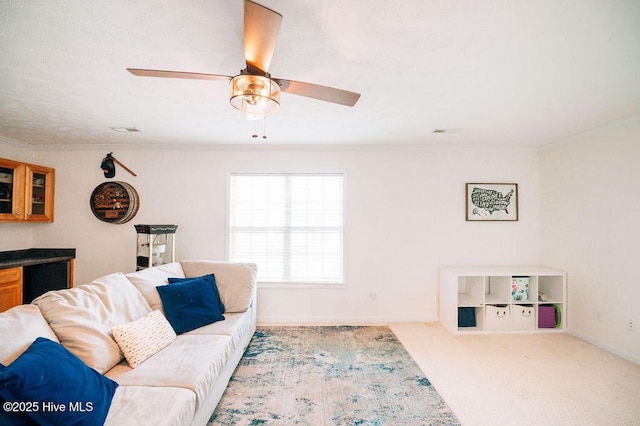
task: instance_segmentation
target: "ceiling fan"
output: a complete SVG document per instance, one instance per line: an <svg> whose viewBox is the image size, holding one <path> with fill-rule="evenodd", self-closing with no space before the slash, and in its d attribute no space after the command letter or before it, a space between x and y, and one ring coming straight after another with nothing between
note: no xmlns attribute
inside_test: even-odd
<svg viewBox="0 0 640 426"><path fill-rule="evenodd" d="M136 76L207 80L230 80L230 102L232 106L254 118L261 118L276 111L280 104L280 91L347 106L353 107L361 96L357 93L315 84L279 78L272 78L268 72L283 17L279 13L250 0L244 0L244 49L246 68L241 70L240 74L235 76L190 72L126 68L129 72Z"/></svg>

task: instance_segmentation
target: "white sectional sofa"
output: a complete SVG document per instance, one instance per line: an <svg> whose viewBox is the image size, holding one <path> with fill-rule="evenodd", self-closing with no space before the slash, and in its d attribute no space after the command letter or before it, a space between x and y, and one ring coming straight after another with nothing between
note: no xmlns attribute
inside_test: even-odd
<svg viewBox="0 0 640 426"><path fill-rule="evenodd" d="M44 294L29 305L18 306L0 314L0 397L7 392L1 388L3 374L40 336L59 343L93 370L117 384L105 421L106 425L206 425L225 389L232 374L256 329L256 265L250 264L204 261L183 261L159 266L128 274L116 273L99 278L88 284ZM206 276L213 275L224 308L224 319L169 337L165 317L170 318L156 287L168 285L169 278L192 278ZM134 360L127 342L116 341L116 328L128 331L133 330L144 335L131 343L135 347L149 339L149 345L135 349L143 352L155 344L156 333L168 339L169 343L138 364ZM0 415L15 415L6 411L24 411L28 407L16 404L5 406L4 414L0 408ZM43 414L46 407L41 400L37 408ZM158 320L162 323L160 332L154 328ZM134 367L127 360L132 359Z"/></svg>

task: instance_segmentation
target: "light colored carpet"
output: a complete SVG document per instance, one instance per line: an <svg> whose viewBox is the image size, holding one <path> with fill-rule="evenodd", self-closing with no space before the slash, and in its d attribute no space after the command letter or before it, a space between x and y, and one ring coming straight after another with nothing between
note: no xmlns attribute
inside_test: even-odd
<svg viewBox="0 0 640 426"><path fill-rule="evenodd" d="M319 326L309 327L291 326L269 327L259 326L210 421L211 425L322 425L458 425L458 421L413 360L387 326Z"/></svg>
<svg viewBox="0 0 640 426"><path fill-rule="evenodd" d="M392 324L390 327L464 426L485 425L595 425L640 425L640 367L566 333L548 334L453 335L439 323L427 324Z"/></svg>

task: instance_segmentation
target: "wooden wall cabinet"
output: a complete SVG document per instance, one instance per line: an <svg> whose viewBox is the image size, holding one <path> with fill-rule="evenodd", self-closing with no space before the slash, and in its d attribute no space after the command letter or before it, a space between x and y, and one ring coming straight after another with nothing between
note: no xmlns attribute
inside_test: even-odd
<svg viewBox="0 0 640 426"><path fill-rule="evenodd" d="M0 312L5 311L15 306L21 305L23 301L22 292L22 267L14 267L16 268L0 269Z"/></svg>
<svg viewBox="0 0 640 426"><path fill-rule="evenodd" d="M53 222L54 216L54 204L55 170L52 168L9 160L0 158L0 222Z"/></svg>

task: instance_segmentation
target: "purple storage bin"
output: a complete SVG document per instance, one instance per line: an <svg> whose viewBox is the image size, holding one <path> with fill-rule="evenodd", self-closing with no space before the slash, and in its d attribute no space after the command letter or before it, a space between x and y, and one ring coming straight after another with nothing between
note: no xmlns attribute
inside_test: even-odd
<svg viewBox="0 0 640 426"><path fill-rule="evenodd" d="M556 328L556 308L552 305L539 305L538 310L538 328Z"/></svg>

